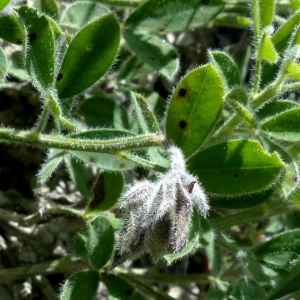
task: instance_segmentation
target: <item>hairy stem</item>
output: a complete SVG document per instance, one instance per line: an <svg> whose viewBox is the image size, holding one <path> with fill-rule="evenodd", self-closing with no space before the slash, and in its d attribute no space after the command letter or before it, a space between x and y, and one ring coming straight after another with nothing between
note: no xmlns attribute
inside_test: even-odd
<svg viewBox="0 0 300 300"><path fill-rule="evenodd" d="M214 229L220 230L227 229L233 226L239 226L245 224L249 222L253 222L276 215L291 212L297 209L296 205L292 203L284 202L274 202L260 205L251 209L246 210L235 214L223 217L224 218L210 219L209 221L211 225Z"/></svg>
<svg viewBox="0 0 300 300"><path fill-rule="evenodd" d="M149 134L123 138L119 138L107 140L99 140L85 139L69 138L61 136L57 136L42 134L37 134L26 131L20 131L12 129L0 128L0 141L5 142L9 142L20 143L37 147L48 148L53 148L67 150L104 153L112 153L120 151L138 149L163 145L165 139L162 133Z"/></svg>
<svg viewBox="0 0 300 300"><path fill-rule="evenodd" d="M4 282L13 280L17 279L21 279L35 276L40 275L45 275L59 273L66 273L71 271L77 268L83 268L89 266L87 261L81 260L75 260L68 257L52 261L31 266L27 266L7 269L0 269L0 282Z"/></svg>

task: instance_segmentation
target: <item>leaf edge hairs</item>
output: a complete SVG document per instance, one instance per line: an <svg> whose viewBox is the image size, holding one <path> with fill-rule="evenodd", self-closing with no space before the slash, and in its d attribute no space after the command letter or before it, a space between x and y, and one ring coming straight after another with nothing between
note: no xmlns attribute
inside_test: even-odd
<svg viewBox="0 0 300 300"><path fill-rule="evenodd" d="M171 145L167 150L170 161L170 168L168 172L160 177L157 181L153 182L146 180L138 182L122 195L120 199L121 203L120 208L124 208L128 206L128 210L124 225L120 230L116 254L111 269L115 268L126 261L135 259L147 253L151 256L153 263L158 262L165 254L177 253L181 252L185 247L189 241L189 230L191 223L194 210L197 210L203 217L207 217L209 208L206 195L204 190L196 177L189 173L186 169L184 156L180 148Z"/></svg>

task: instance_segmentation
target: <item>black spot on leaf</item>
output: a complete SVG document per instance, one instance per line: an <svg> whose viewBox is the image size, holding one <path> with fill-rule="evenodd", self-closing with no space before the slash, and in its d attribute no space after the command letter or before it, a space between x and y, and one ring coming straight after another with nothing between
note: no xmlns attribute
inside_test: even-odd
<svg viewBox="0 0 300 300"><path fill-rule="evenodd" d="M90 159L89 157L89 161L92 163L95 163L96 162L95 158L91 157Z"/></svg>
<svg viewBox="0 0 300 300"><path fill-rule="evenodd" d="M61 80L63 78L63 74L61 73L59 73L57 77L57 81Z"/></svg>
<svg viewBox="0 0 300 300"><path fill-rule="evenodd" d="M123 163L122 163L118 166L122 169L125 168L125 164Z"/></svg>
<svg viewBox="0 0 300 300"><path fill-rule="evenodd" d="M17 43L18 45L22 45L23 41L22 43L22 40L18 40Z"/></svg>
<svg viewBox="0 0 300 300"><path fill-rule="evenodd" d="M209 4L210 1L208 0L202 0L202 4Z"/></svg>
<svg viewBox="0 0 300 300"><path fill-rule="evenodd" d="M187 92L187 90L183 88L181 88L178 92L179 97L185 97Z"/></svg>
<svg viewBox="0 0 300 300"><path fill-rule="evenodd" d="M297 176L296 178L295 176L293 179L294 182L297 182L298 180Z"/></svg>
<svg viewBox="0 0 300 300"><path fill-rule="evenodd" d="M234 174L234 177L238 177L238 174Z"/></svg>
<svg viewBox="0 0 300 300"><path fill-rule="evenodd" d="M187 122L183 120L182 119L179 123L179 127L183 129L186 128L187 124Z"/></svg>
<svg viewBox="0 0 300 300"><path fill-rule="evenodd" d="M29 37L30 42L33 42L36 38L36 32L35 34L34 32L30 34Z"/></svg>

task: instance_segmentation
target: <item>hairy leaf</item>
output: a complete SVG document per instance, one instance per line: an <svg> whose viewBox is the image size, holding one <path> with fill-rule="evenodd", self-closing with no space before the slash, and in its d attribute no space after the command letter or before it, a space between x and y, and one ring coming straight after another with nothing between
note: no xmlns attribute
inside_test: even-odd
<svg viewBox="0 0 300 300"><path fill-rule="evenodd" d="M277 153L268 154L259 142L254 140L232 140L227 143L222 143L208 148L194 155L188 162L188 169L199 177L204 186L206 191L216 194L227 195L240 195L257 192L267 189L270 184L275 181L285 164L280 159Z"/></svg>
<svg viewBox="0 0 300 300"><path fill-rule="evenodd" d="M174 92L169 106L167 111L166 122L166 132L167 138L171 140L183 150L184 154L188 157L194 153L199 148L211 131L217 121L223 106L223 96L224 90L221 77L211 63L200 67L189 73L178 85Z"/></svg>
<svg viewBox="0 0 300 300"><path fill-rule="evenodd" d="M120 25L115 15L111 13L100 18L90 23L79 31L72 41L63 60L61 68L57 77L56 87L60 98L66 98L74 96L84 91L98 81L110 68L117 54L120 41Z"/></svg>

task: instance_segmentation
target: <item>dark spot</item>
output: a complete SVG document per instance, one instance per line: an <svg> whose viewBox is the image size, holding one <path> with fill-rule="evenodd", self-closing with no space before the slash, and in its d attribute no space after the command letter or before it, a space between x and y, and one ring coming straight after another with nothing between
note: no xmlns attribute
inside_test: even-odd
<svg viewBox="0 0 300 300"><path fill-rule="evenodd" d="M238 174L234 174L234 177L238 177Z"/></svg>
<svg viewBox="0 0 300 300"><path fill-rule="evenodd" d="M155 59L156 58L152 55L149 55L149 57L153 62Z"/></svg>
<svg viewBox="0 0 300 300"><path fill-rule="evenodd" d="M22 40L18 40L17 43L18 45L22 45L23 41L22 43Z"/></svg>
<svg viewBox="0 0 300 300"><path fill-rule="evenodd" d="M95 163L96 161L96 159L92 157L90 159L89 157L89 161L92 163Z"/></svg>
<svg viewBox="0 0 300 300"><path fill-rule="evenodd" d="M210 1L208 0L202 0L202 4L209 4Z"/></svg>
<svg viewBox="0 0 300 300"><path fill-rule="evenodd" d="M170 57L173 59L177 58L177 56L178 55L174 54Z"/></svg>
<svg viewBox="0 0 300 300"><path fill-rule="evenodd" d="M127 296L131 296L133 292L132 290L126 290L125 293Z"/></svg>
<svg viewBox="0 0 300 300"><path fill-rule="evenodd" d="M89 202L89 207L92 208L92 209L97 207L104 201L105 197L105 186L104 177L102 173L98 176L98 177L95 183L92 191L94 196L90 203Z"/></svg>
<svg viewBox="0 0 300 300"><path fill-rule="evenodd" d="M188 187L188 192L191 194L193 190L194 186L196 182L194 181L190 183Z"/></svg>
<svg viewBox="0 0 300 300"><path fill-rule="evenodd" d="M122 163L118 166L122 169L125 168L125 164L123 163Z"/></svg>
<svg viewBox="0 0 300 300"><path fill-rule="evenodd" d="M297 182L298 180L297 176L296 178L295 176L293 179L294 182Z"/></svg>
<svg viewBox="0 0 300 300"><path fill-rule="evenodd" d="M29 35L29 39L31 43L32 42L36 39L36 33L32 33Z"/></svg>
<svg viewBox="0 0 300 300"><path fill-rule="evenodd" d="M57 77L57 81L61 80L63 78L63 74L61 73L59 73Z"/></svg>
<svg viewBox="0 0 300 300"><path fill-rule="evenodd" d="M179 123L179 127L183 129L186 128L187 124L187 122L183 120L182 119Z"/></svg>
<svg viewBox="0 0 300 300"><path fill-rule="evenodd" d="M164 28L160 28L159 27L158 32L164 32Z"/></svg>
<svg viewBox="0 0 300 300"><path fill-rule="evenodd" d="M179 97L185 97L187 92L187 90L183 88L181 88L178 93Z"/></svg>

